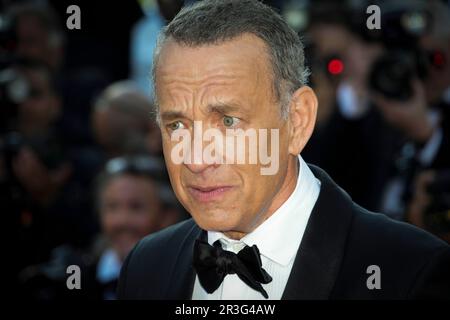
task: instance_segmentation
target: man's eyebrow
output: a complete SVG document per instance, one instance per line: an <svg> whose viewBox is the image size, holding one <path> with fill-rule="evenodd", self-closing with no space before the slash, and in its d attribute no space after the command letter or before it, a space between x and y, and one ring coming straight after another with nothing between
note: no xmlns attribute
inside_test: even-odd
<svg viewBox="0 0 450 320"><path fill-rule="evenodd" d="M207 108L208 113L214 113L227 114L232 112L241 111L242 111L242 107L241 107L234 103L214 103L208 105ZM184 112L178 111L165 111L160 114L161 121L162 120L169 121L182 118L187 118L187 117Z"/></svg>
<svg viewBox="0 0 450 320"><path fill-rule="evenodd" d="M232 112L241 111L242 111L242 107L241 107L234 103L216 103L208 105L207 109L210 113L214 112L222 114L227 114Z"/></svg>
<svg viewBox="0 0 450 320"><path fill-rule="evenodd" d="M173 120L181 118L185 118L185 114L183 112L179 111L165 111L160 114L160 119L168 121Z"/></svg>

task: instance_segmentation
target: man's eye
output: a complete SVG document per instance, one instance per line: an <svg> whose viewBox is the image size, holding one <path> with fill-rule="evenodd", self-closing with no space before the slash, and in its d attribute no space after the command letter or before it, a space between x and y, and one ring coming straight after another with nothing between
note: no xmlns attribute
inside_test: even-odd
<svg viewBox="0 0 450 320"><path fill-rule="evenodd" d="M169 124L168 125L169 129L174 130L181 129L183 127L183 123L182 125L181 121L176 121L174 122L173 122Z"/></svg>
<svg viewBox="0 0 450 320"><path fill-rule="evenodd" d="M239 119L235 117L228 116L224 116L223 119L223 123L225 127L231 127L237 125L239 123Z"/></svg>

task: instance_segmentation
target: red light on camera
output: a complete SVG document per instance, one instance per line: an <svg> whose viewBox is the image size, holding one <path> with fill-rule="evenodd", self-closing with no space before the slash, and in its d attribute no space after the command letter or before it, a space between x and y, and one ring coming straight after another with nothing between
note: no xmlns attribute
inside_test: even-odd
<svg viewBox="0 0 450 320"><path fill-rule="evenodd" d="M443 53L439 51L436 51L432 53L432 64L437 67L440 68L444 66L445 60Z"/></svg>
<svg viewBox="0 0 450 320"><path fill-rule="evenodd" d="M333 75L337 75L342 73L344 69L344 65L341 59L333 58L328 63L327 68L329 73Z"/></svg>

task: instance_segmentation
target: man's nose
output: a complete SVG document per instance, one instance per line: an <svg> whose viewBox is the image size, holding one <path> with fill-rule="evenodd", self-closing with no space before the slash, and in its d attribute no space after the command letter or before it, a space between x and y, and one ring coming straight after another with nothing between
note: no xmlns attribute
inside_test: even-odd
<svg viewBox="0 0 450 320"><path fill-rule="evenodd" d="M115 227L122 227L122 226L127 224L128 223L128 219L130 215L129 209L125 208L120 208L119 210L112 215L111 220Z"/></svg>
<svg viewBox="0 0 450 320"><path fill-rule="evenodd" d="M213 162L209 159L204 159L203 157L197 158L193 156L190 161L185 161L184 165L193 173L202 173L208 170L210 170L216 168L221 164L214 162Z"/></svg>
<svg viewBox="0 0 450 320"><path fill-rule="evenodd" d="M213 169L219 166L223 155L221 149L222 145L218 145L208 139L204 140L204 127L202 130L202 125L196 122L193 136L191 142L191 148L188 150L186 150L186 154L184 160L184 164L191 172L196 173L201 173L209 169Z"/></svg>

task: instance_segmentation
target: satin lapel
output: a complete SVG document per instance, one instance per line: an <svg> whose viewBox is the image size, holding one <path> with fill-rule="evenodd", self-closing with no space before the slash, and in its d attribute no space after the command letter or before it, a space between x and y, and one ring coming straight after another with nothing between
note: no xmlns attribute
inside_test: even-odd
<svg viewBox="0 0 450 320"><path fill-rule="evenodd" d="M310 165L311 169L316 177L321 181L321 188L319 196L310 217L286 287L282 299L290 300L295 299L327 299L334 285L344 253L346 238L350 227L352 216L352 202L349 196L333 182L329 176L321 169Z"/></svg>
<svg viewBox="0 0 450 320"><path fill-rule="evenodd" d="M182 300L190 300L192 295L193 288L195 280L195 271L192 265L194 241L203 234L202 230L193 221L193 226L187 234L181 244L177 254L173 270L170 278L169 285L166 289L165 299Z"/></svg>

